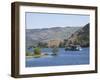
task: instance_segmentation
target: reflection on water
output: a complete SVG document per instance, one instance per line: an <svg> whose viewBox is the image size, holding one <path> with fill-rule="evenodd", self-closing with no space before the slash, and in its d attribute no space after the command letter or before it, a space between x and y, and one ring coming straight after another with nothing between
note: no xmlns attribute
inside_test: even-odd
<svg viewBox="0 0 100 80"><path fill-rule="evenodd" d="M80 51L65 51L64 48L59 48L59 50L57 54L59 55L55 56L50 55L51 53L52 55L51 49L49 48L44 48L43 50L42 48L42 53L48 53L49 55L47 56L42 57L38 58L26 58L26 67L32 67L47 66L52 66L67 65L76 65L89 64L89 48L84 48Z"/></svg>

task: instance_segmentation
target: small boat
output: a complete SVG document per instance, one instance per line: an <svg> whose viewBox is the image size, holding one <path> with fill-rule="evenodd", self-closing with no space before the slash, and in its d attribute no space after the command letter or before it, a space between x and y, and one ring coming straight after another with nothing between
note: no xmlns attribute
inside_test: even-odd
<svg viewBox="0 0 100 80"><path fill-rule="evenodd" d="M81 51L83 49L79 46L81 45L71 45L66 47L65 46L65 51Z"/></svg>
<svg viewBox="0 0 100 80"><path fill-rule="evenodd" d="M54 56L58 56L57 55L56 53L54 53L50 55Z"/></svg>

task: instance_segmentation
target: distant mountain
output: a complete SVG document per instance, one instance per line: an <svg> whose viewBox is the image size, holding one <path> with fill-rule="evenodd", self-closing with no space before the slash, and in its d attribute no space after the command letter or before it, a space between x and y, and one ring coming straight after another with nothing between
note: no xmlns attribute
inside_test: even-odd
<svg viewBox="0 0 100 80"><path fill-rule="evenodd" d="M67 39L73 34L77 31L81 29L83 27L54 27L52 28L35 29L26 29L26 45L27 47L32 46L37 46L38 44L41 45L45 45L42 43L47 43L48 46L51 46L51 44L54 45L54 44L58 44L58 46L61 41L62 43L64 39Z"/></svg>
<svg viewBox="0 0 100 80"><path fill-rule="evenodd" d="M89 23L84 26L84 27L77 31L68 38L66 42L66 45L72 44L76 44L80 45L84 47L89 47L89 30L90 24Z"/></svg>

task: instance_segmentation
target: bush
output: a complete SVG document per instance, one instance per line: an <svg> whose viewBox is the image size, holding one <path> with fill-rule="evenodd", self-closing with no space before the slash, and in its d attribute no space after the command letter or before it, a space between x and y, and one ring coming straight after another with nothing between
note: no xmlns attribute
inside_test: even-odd
<svg viewBox="0 0 100 80"><path fill-rule="evenodd" d="M32 56L32 53L31 53L27 51L26 54L26 56Z"/></svg>
<svg viewBox="0 0 100 80"><path fill-rule="evenodd" d="M41 55L41 49L39 48L35 48L34 50L34 54L37 55Z"/></svg>

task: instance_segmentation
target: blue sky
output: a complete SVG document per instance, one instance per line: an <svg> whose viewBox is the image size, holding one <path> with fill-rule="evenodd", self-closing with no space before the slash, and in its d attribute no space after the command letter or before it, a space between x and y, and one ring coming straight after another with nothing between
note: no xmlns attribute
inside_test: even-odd
<svg viewBox="0 0 100 80"><path fill-rule="evenodd" d="M45 28L56 27L60 27L73 26L74 27L79 26L83 26L88 23L90 22L90 18L89 15L82 15L68 14L52 14L48 13L50 14L46 13L36 13L26 12L25 16L26 20L26 29L34 29Z"/></svg>

